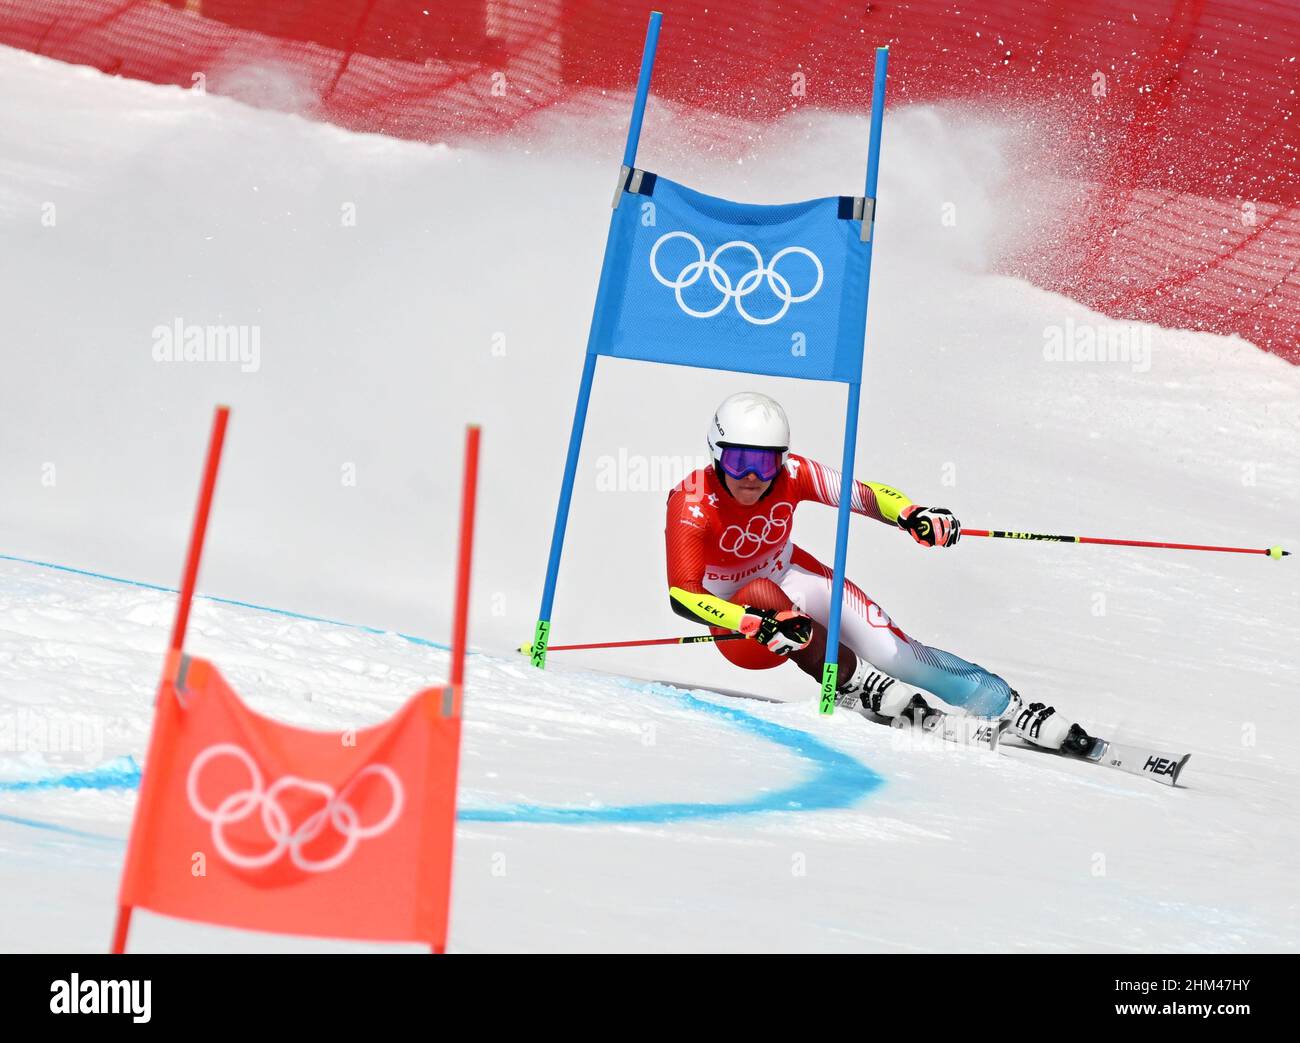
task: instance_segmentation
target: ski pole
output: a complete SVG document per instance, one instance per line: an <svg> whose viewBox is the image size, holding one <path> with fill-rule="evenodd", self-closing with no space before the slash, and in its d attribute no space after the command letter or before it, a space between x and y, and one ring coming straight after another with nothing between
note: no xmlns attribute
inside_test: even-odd
<svg viewBox="0 0 1300 1043"><path fill-rule="evenodd" d="M737 633L728 633L719 635L705 634L655 639L562 645L548 645L548 652L587 649L665 645L678 645L739 640L747 639L745 634ZM532 643L525 643L519 646L519 651L526 655L532 655Z"/></svg>
<svg viewBox="0 0 1300 1043"><path fill-rule="evenodd" d="M1262 548L1204 545L1103 538L1071 535L1055 535L999 530L987 530L962 528L962 535L981 537L1122 546L1252 554L1260 554L1279 559L1292 553L1278 546Z"/></svg>

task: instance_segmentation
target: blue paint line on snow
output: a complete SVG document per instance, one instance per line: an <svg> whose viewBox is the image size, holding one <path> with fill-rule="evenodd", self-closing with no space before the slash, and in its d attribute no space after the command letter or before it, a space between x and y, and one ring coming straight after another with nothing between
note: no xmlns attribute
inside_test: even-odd
<svg viewBox="0 0 1300 1043"><path fill-rule="evenodd" d="M133 789L139 786L141 774L140 768L133 756L125 755L90 769L38 778L0 781L0 792L25 792L56 789L87 789L100 790L126 788Z"/></svg>
<svg viewBox="0 0 1300 1043"><path fill-rule="evenodd" d="M125 842L122 838L80 830L59 824L45 821L4 814L0 814L0 822L8 823L55 833L61 835L110 843L119 846L124 846Z"/></svg>
<svg viewBox="0 0 1300 1043"><path fill-rule="evenodd" d="M805 733L696 696L660 683L625 681L624 688L669 699L688 710L712 716L795 754L816 770L787 787L733 802L665 802L591 807L523 804L459 808L459 821L567 824L663 824L682 820L716 818L784 811L805 812L849 808L882 783L883 779L850 756ZM124 756L92 769L38 779L0 781L0 792L26 792L56 789L136 789L142 773L133 757Z"/></svg>
<svg viewBox="0 0 1300 1043"><path fill-rule="evenodd" d="M738 728L788 750L813 765L815 770L804 779L780 790L762 793L745 800L713 803L701 802L655 803L602 807L512 805L495 808L461 808L458 816L462 821L487 822L659 824L692 819L717 818L784 811L803 812L849 808L885 781L851 756L828 745L809 734L752 715L732 707L719 705L678 689L658 683L623 680L623 687L671 699L688 710L719 718Z"/></svg>
<svg viewBox="0 0 1300 1043"><path fill-rule="evenodd" d="M433 640L389 631L360 624L346 622L234 599L195 593L195 599L254 610L303 621L320 623L377 635L392 634L414 644L446 651L451 646ZM162 593L178 594L178 589L53 563L12 555L0 554L0 561L9 561Z"/></svg>
<svg viewBox="0 0 1300 1043"><path fill-rule="evenodd" d="M806 733L697 696L662 683L618 679L618 683L629 690L671 700L685 709L720 719L737 728L794 754L815 769L804 778L784 788L737 801L721 802L666 802L602 806L578 806L515 804L480 808L462 807L457 814L460 821L565 824L661 824L685 820L727 817L785 811L801 812L842 809L851 806L882 784L883 778L849 755ZM40 779L0 782L0 793L55 789L135 789L140 783L140 767L129 755L88 770ZM168 588L29 559L0 555L2 559L148 589L176 593ZM378 634L390 632L212 596L211 601ZM67 832L63 826L0 815L0 820ZM426 639L397 634L411 643L443 649L448 647Z"/></svg>

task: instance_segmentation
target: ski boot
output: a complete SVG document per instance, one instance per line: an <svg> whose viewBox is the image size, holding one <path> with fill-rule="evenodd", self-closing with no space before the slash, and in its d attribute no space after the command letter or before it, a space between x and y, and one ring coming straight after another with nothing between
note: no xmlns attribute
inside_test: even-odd
<svg viewBox="0 0 1300 1043"><path fill-rule="evenodd" d="M919 690L875 668L860 656L854 673L839 686L835 701L837 706L868 712L890 719L902 717L915 724L919 724L938 711L933 710L926 701Z"/></svg>
<svg viewBox="0 0 1300 1043"><path fill-rule="evenodd" d="M1052 707L1040 702L1025 704L1019 694L1012 690L1010 702L1000 717L1010 722L1010 728L1018 737L1031 744L1075 756L1086 757L1093 752L1098 740L1091 736L1078 724L1067 720Z"/></svg>
<svg viewBox="0 0 1300 1043"><path fill-rule="evenodd" d="M917 727L924 727L933 720L943 717L943 713L931 707L918 691L908 703L895 717L895 722L904 720Z"/></svg>

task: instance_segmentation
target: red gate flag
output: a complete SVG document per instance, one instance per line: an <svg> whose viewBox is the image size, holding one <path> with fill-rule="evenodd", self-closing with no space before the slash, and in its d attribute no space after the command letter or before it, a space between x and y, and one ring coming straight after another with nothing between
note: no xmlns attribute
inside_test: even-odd
<svg viewBox="0 0 1300 1043"><path fill-rule="evenodd" d="M224 405L216 410L185 567L124 869L111 952L124 953L133 909L138 906L176 917L257 930L340 938L422 942L444 953L447 936L480 428L467 427L449 686L422 689L385 723L359 730L319 732L282 724L250 711L211 663L182 653L229 413Z"/></svg>
<svg viewBox="0 0 1300 1043"><path fill-rule="evenodd" d="M209 661L173 653L159 691L154 726L121 888L120 904L189 919L265 931L344 938L422 942L441 952L446 944L458 755L461 721L453 688L430 688L415 694L388 722L353 732L315 732L285 725L251 712Z"/></svg>

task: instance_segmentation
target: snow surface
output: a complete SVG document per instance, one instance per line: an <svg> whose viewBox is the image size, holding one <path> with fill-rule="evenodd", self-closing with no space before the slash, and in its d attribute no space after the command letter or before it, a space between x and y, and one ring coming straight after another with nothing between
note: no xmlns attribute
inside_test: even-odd
<svg viewBox="0 0 1300 1043"><path fill-rule="evenodd" d="M965 540L951 552L926 552L882 526L856 522L849 571L910 633L979 661L1105 735L1194 753L1180 790L1031 752L915 747L854 715L817 716L814 686L791 668L742 675L707 647L554 656L542 675L510 651L532 631L622 131L625 98L544 115L517 137L458 149L393 141L0 50L0 208L5 377L0 389L0 617L0 948L95 951L106 945L140 757L173 607L178 574L213 403L234 407L202 580L197 603L189 648L216 661L252 706L289 722L335 728L379 721L419 686L445 677L461 427L484 423L484 464L452 930L452 950L1296 950L1297 650L1300 644L1295 560ZM955 510L967 525L1253 545L1298 544L1300 372L1240 340L1147 328L1151 365L1046 361L1045 329L1104 321L1079 305L986 270L1000 245L1034 233L1034 207L1052 205L1022 132L949 109L903 108L886 120L859 472ZM663 595L662 510L664 491L699 454L712 406L743 385L780 395L804 454L837 462L842 388L601 360L555 614L554 642L680 633ZM860 190L866 119L814 113L765 128L716 126L652 103L639 159L710 192L763 202ZM261 367L153 362L153 327L174 322L259 325ZM131 947L164 950L346 948L186 924L139 913ZM801 512L799 542L829 556L834 513ZM749 690L787 703L729 699L698 686ZM636 467L667 462L651 489L619 457ZM34 734L42 727L76 738L51 751Z"/></svg>

